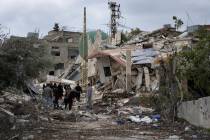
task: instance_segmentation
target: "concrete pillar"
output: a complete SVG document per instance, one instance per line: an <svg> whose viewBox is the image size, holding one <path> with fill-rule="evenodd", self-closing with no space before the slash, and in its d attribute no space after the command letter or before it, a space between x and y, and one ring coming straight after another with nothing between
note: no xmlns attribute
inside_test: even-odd
<svg viewBox="0 0 210 140"><path fill-rule="evenodd" d="M137 68L138 70L138 75L136 79L136 88L137 90L141 88L143 75L143 69L141 68Z"/></svg>
<svg viewBox="0 0 210 140"><path fill-rule="evenodd" d="M150 91L150 80L149 69L146 67L144 67L145 83L147 91Z"/></svg>
<svg viewBox="0 0 210 140"><path fill-rule="evenodd" d="M127 92L131 91L131 50L126 50L126 88Z"/></svg>

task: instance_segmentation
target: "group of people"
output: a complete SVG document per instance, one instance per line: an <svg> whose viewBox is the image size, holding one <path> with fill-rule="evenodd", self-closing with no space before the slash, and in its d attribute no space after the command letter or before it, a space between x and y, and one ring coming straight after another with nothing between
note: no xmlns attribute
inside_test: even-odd
<svg viewBox="0 0 210 140"><path fill-rule="evenodd" d="M53 83L49 83L45 85L43 85L43 98L49 107L50 106L54 106L54 109L62 109L62 108L59 103L59 101L62 101L62 104L64 104L66 110L67 108L70 110L72 109L73 103L75 99L79 102L80 102L80 97L82 92L82 88L81 87L79 84L79 82L73 90L70 85L62 85L60 82L59 84ZM88 109L92 109L92 87L89 83L88 85L87 94L87 107Z"/></svg>

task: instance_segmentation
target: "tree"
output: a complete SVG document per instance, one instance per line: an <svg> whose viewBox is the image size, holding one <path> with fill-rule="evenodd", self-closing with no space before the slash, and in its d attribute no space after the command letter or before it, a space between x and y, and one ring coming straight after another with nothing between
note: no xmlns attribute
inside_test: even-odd
<svg viewBox="0 0 210 140"><path fill-rule="evenodd" d="M140 32L141 34L141 30L138 28L134 28L136 29L131 29L131 30L128 34L127 30L126 32L122 32L121 36L121 40L122 40L121 44L128 41L133 37L139 34Z"/></svg>
<svg viewBox="0 0 210 140"><path fill-rule="evenodd" d="M140 32L141 34L141 30L138 28L134 28L136 29L131 29L130 35L131 37L139 34Z"/></svg>
<svg viewBox="0 0 210 140"><path fill-rule="evenodd" d="M199 40L191 49L187 49L179 54L179 68L178 70L180 79L185 77L188 81L188 86L191 93L194 97L198 97L209 96L210 94L210 46L210 32L204 29L202 29L195 33Z"/></svg>
<svg viewBox="0 0 210 140"><path fill-rule="evenodd" d="M128 41L129 40L126 34L127 33L122 32L121 35L121 44Z"/></svg>
<svg viewBox="0 0 210 140"><path fill-rule="evenodd" d="M175 23L175 25L174 25L177 31L184 23L183 22L183 21L175 16L173 16L173 19Z"/></svg>
<svg viewBox="0 0 210 140"><path fill-rule="evenodd" d="M55 23L53 29L55 31L59 31L60 29L59 24L57 23Z"/></svg>
<svg viewBox="0 0 210 140"><path fill-rule="evenodd" d="M34 42L31 40L19 40L21 39L15 40L11 40L11 39L6 42L3 45L0 49L0 65L1 69L0 78L0 89L2 89L12 86L10 87L15 87L19 89L22 89L28 81L36 78L40 76L40 72L47 70L51 65L50 60L47 56L45 51L46 51L44 46L36 47L33 46Z"/></svg>

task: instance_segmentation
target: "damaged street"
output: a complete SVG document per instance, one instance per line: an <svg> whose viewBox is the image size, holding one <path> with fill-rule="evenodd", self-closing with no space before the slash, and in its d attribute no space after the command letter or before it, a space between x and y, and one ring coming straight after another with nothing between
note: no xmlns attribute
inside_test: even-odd
<svg viewBox="0 0 210 140"><path fill-rule="evenodd" d="M28 2L14 0L14 2L3 2L0 17L2 21L0 25L0 140L210 140L210 22L205 7L210 5L206 0L199 2L187 0L178 2L162 0L157 2L132 0L134 1L113 0L96 2L96 0L88 1L72 0L50 1L32 0ZM196 23L191 21L197 15ZM200 22L205 19L205 24Z"/></svg>
<svg viewBox="0 0 210 140"><path fill-rule="evenodd" d="M204 131L193 126L186 122L179 122L175 121L172 125L162 120L160 115L155 112L152 108L143 106L139 100L141 97L137 95L129 98L117 99L117 103L108 103L103 101L100 93L95 95L94 107L92 111L86 111L84 103L76 104L72 111L47 109L43 107L42 103L37 96L35 101L29 101L32 100L29 96L21 97L15 96L10 93L4 93L3 97L4 103L1 102L1 112L4 116L1 115L1 125L3 129L1 129L1 138L8 139L19 139L28 140L32 139L41 140L55 140L59 139L66 140L70 139L87 140L107 139L105 140L119 139L132 140L143 139L147 140L156 139L205 139L209 139L209 134ZM39 100L39 103L35 102Z"/></svg>

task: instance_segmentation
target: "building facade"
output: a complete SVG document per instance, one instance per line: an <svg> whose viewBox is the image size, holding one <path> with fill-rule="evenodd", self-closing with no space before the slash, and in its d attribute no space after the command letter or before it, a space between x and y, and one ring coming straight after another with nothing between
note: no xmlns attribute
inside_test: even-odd
<svg viewBox="0 0 210 140"><path fill-rule="evenodd" d="M47 34L43 39L44 46L46 46L48 50L48 52L52 59L53 67L48 73L49 75L60 76L66 72L64 71L69 71L76 60L79 54L79 42L81 34L82 33L77 32L65 31L57 31L53 30L48 32L48 36Z"/></svg>

